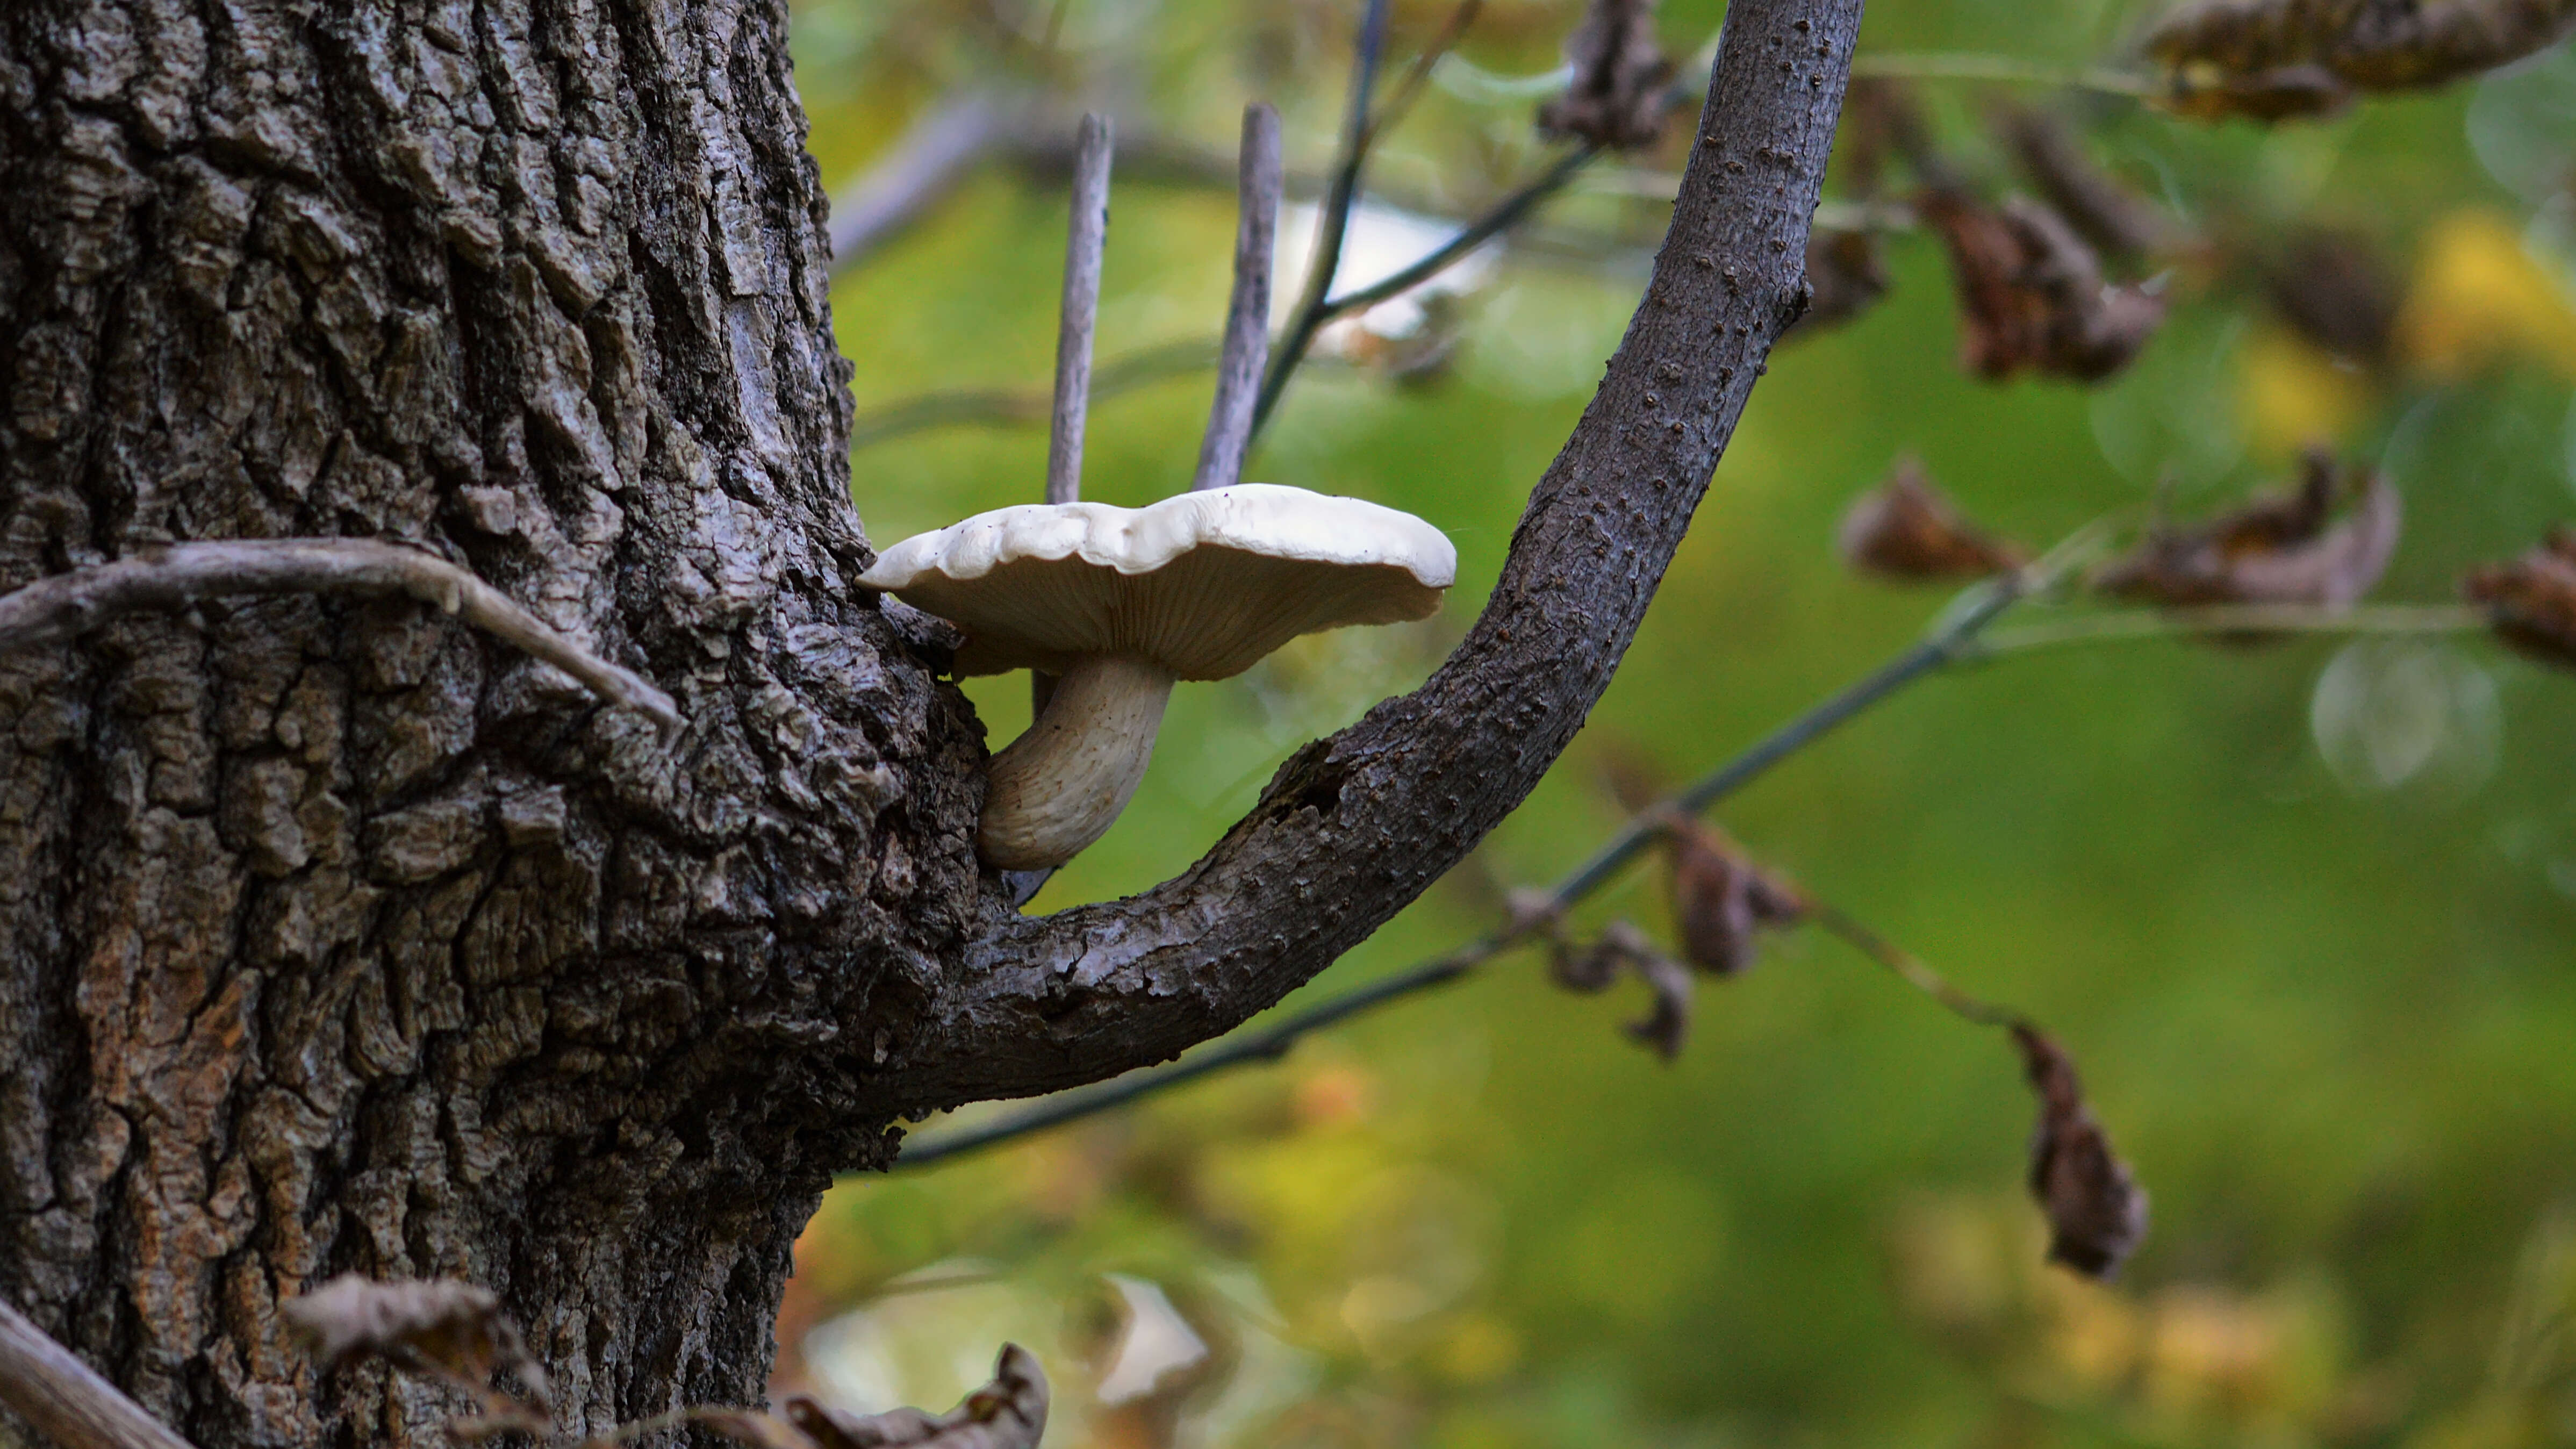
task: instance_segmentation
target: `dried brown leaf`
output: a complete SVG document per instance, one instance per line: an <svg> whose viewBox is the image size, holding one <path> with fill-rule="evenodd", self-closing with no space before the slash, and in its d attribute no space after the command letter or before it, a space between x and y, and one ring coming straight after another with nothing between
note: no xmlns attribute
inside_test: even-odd
<svg viewBox="0 0 2576 1449"><path fill-rule="evenodd" d="M1672 903L1685 956L1691 964L1717 975L1732 976L1752 967L1758 957L1758 932L1797 924L1808 912L1808 903L1791 884L1761 869L1737 843L1716 828L1688 818L1677 818L1667 826L1666 837L1670 855Z"/></svg>
<svg viewBox="0 0 2576 1449"><path fill-rule="evenodd" d="M883 1414L863 1416L839 1412L801 1395L787 1401L788 1420L823 1449L883 1449L887 1446L923 1446L927 1449L1035 1449L1044 1431L1049 1405L1048 1385L1035 1357L1014 1343L1003 1346L992 1381L970 1395L946 1415L933 1416L914 1408L900 1408Z"/></svg>
<svg viewBox="0 0 2576 1449"><path fill-rule="evenodd" d="M507 1369L526 1386L528 1402L540 1411L548 1405L549 1384L543 1368L528 1351L516 1325L501 1311L496 1296L484 1288L451 1280L376 1282L352 1272L333 1279L317 1290L287 1301L284 1315L327 1369L364 1354L381 1355L402 1368L432 1374L486 1397L492 1423L484 1432L525 1427L489 1398L489 1379L496 1369ZM457 1432L470 1435L476 1426L467 1422Z"/></svg>
<svg viewBox="0 0 2576 1449"><path fill-rule="evenodd" d="M1677 1058L1688 1037L1695 988L1690 969L1661 951L1631 923L1617 920L1604 931L1603 944L1648 987L1654 1002L1647 1018L1625 1024L1623 1029L1634 1039L1646 1045L1668 1062Z"/></svg>
<svg viewBox="0 0 2576 1449"><path fill-rule="evenodd" d="M2462 581L2465 596L2486 608L2496 633L2504 642L2530 657L2563 667L2576 668L2576 530L2555 528L2542 546L2509 563L2479 568Z"/></svg>
<svg viewBox="0 0 2576 1449"><path fill-rule="evenodd" d="M2322 66L2303 64L2275 67L2247 74L2230 74L2206 65L2189 65L2171 76L2168 90L2156 98L2156 104L2172 113L2208 122L2236 118L2269 124L2285 120L2325 117L2339 112L2353 102L2355 91Z"/></svg>
<svg viewBox="0 0 2576 1449"><path fill-rule="evenodd" d="M2382 92L2432 86L2491 69L2543 49L2576 28L2576 0L2201 0L2171 10L2144 38L2145 51L2187 81L2198 71L2238 80L2309 67L2361 91Z"/></svg>
<svg viewBox="0 0 2576 1449"><path fill-rule="evenodd" d="M1801 336L1847 323L1871 309L1891 285L1875 232L1818 228L1811 232L1804 263L1810 293L1807 304L1787 335Z"/></svg>
<svg viewBox="0 0 2576 1449"><path fill-rule="evenodd" d="M1942 167L1932 148L1929 129L1911 91L1904 83L1884 78L1854 77L1849 83L1836 135L1833 162L1842 185L1855 195L1872 196L1878 191L1891 160L1903 160L1926 182Z"/></svg>
<svg viewBox="0 0 2576 1449"><path fill-rule="evenodd" d="M2195 527L2157 526L2134 552L2105 566L2093 583L2106 593L2177 607L2233 603L2309 604L2340 608L2356 602L2377 583L2392 556L2402 524L2402 504L2396 491L2377 473L2343 469L2321 448L2305 455L2301 483L2294 492L2261 499ZM2340 522L2328 523L2338 496L2357 487L2361 501Z"/></svg>
<svg viewBox="0 0 2576 1449"><path fill-rule="evenodd" d="M2399 285L2378 252L2364 238L2349 232L2312 230L2298 236L2262 268L2265 291L2276 312L2293 330L2321 349L2367 366L2381 366L2389 357L2400 301Z"/></svg>
<svg viewBox="0 0 2576 1449"><path fill-rule="evenodd" d="M2089 243L2114 258L2135 259L2173 250L2182 240L2180 229L2164 211L2096 165L2063 119L2053 112L2018 105L1998 108L1996 126L2025 176L2051 207Z"/></svg>
<svg viewBox="0 0 2576 1449"><path fill-rule="evenodd" d="M1625 964L1622 953L1604 939L1581 947L1560 937L1551 941L1550 972L1552 980L1563 989L1585 995L1599 994L1615 984Z"/></svg>
<svg viewBox="0 0 2576 1449"><path fill-rule="evenodd" d="M2096 255L2055 212L2025 198L2010 198L1999 208L1987 208L1956 188L1936 187L1924 190L1915 201L1918 215L1941 236L1950 259L1962 317L1962 365L1978 376L2000 380L2024 368L2081 381L2100 381L2125 367L2159 326L2165 313L2162 298L2136 285L2106 283Z"/></svg>
<svg viewBox="0 0 2576 1449"><path fill-rule="evenodd" d="M2041 1109L2031 1146L2030 1189L2048 1217L2052 1235L2049 1258L2097 1280L2112 1277L2144 1238L2148 1225L2148 1200L2088 1109L2072 1064L2053 1041L2025 1023L2010 1028Z"/></svg>
<svg viewBox="0 0 2576 1449"><path fill-rule="evenodd" d="M1919 458L1901 457L1884 483L1857 498L1842 522L1837 542L1845 561L1861 571L1901 580L1941 580L1983 577L2016 569L2025 560L2021 549L1995 539L1963 518L1951 500L1931 482Z"/></svg>
<svg viewBox="0 0 2576 1449"><path fill-rule="evenodd" d="M1563 51L1574 74L1566 93L1540 106L1537 128L1549 137L1579 139L1605 148L1629 150L1651 145L1660 138L1670 106L1666 88L1675 68L1657 41L1654 24L1655 0L1591 0L1581 21L1569 35Z"/></svg>

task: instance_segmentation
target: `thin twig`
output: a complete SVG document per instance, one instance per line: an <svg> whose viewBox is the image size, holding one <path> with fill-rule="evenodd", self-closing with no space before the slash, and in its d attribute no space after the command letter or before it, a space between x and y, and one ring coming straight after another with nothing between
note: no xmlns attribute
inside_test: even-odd
<svg viewBox="0 0 2576 1449"><path fill-rule="evenodd" d="M164 1425L7 1302L0 1299L0 1403L65 1449L194 1449L189 1442Z"/></svg>
<svg viewBox="0 0 2576 1449"><path fill-rule="evenodd" d="M403 594L431 604L563 671L609 702L638 708L672 731L683 722L671 698L638 675L587 651L475 576L435 556L374 540L319 538L188 543L43 578L0 598L0 653L68 640L112 618L143 610L173 610L221 596L299 593Z"/></svg>
<svg viewBox="0 0 2576 1449"><path fill-rule="evenodd" d="M1436 958L1305 1009L1261 1030L1236 1035L1169 1066L1052 1097L975 1128L940 1134L904 1149L896 1166L914 1169L1087 1117L1243 1063L1278 1060L1304 1036L1357 1015L1459 979L1502 952L1544 931L1553 920L1603 886L1661 836L1677 813L1701 814L1795 753L1890 695L1961 658L1979 633L2022 599L2052 587L2076 568L2104 535L2098 524L2078 531L2020 572L1976 585L1954 600L1924 639L1860 680L1816 705L1681 792L1638 812L1614 839L1546 892L1518 908L1508 924Z"/></svg>
<svg viewBox="0 0 2576 1449"><path fill-rule="evenodd" d="M2378 605L2335 609L2305 605L2255 604L2112 612L2000 631L1977 642L1966 657L1981 659L2064 645L2150 639L2242 635L2294 634L2407 636L2478 632L2488 629L2490 621L2479 609L2454 605Z"/></svg>
<svg viewBox="0 0 2576 1449"><path fill-rule="evenodd" d="M1318 211L1317 232L1303 291L1281 345L1275 350L1253 411L1252 432L1257 435L1324 321L1323 312L1340 261L1342 246L1373 133L1370 124L1373 91L1387 24L1389 0L1368 0L1356 42L1342 137L1326 195Z"/></svg>
<svg viewBox="0 0 2576 1449"><path fill-rule="evenodd" d="M1376 282L1330 298L1319 307L1317 326L1396 296L1436 276L1497 235L1518 224L1539 203L1555 193L1598 154L1598 149L1587 144L1562 155L1542 174L1507 197L1452 238L1408 266Z"/></svg>
<svg viewBox="0 0 2576 1449"><path fill-rule="evenodd" d="M1283 185L1281 129L1276 111L1264 104L1254 104L1244 111L1239 156L1239 219L1233 283L1214 398L1192 486L1193 491L1225 487L1239 481L1254 423L1254 404L1269 355L1269 324L1277 216Z"/></svg>
<svg viewBox="0 0 2576 1449"><path fill-rule="evenodd" d="M1835 906L1811 902L1810 919L1820 929L1841 940L1920 991L1960 1018L1981 1026L2007 1027L2031 1025L2020 1013L1965 993L1917 958L1893 944Z"/></svg>
<svg viewBox="0 0 2576 1449"><path fill-rule="evenodd" d="M984 388L936 392L916 396L854 417L851 434L852 450L946 426L1036 426L1050 421L1051 397L1047 393L1026 389ZM1096 400L1207 370L1218 360L1219 345L1211 339L1191 339L1146 348L1097 367L1092 377L1089 396Z"/></svg>
<svg viewBox="0 0 2576 1449"><path fill-rule="evenodd" d="M1109 203L1109 183L1114 149L1110 119L1095 113L1086 115L1081 123L1074 166L1067 250L1063 281L1045 499L1050 504L1071 503L1080 497L1079 485Z"/></svg>
<svg viewBox="0 0 2576 1449"><path fill-rule="evenodd" d="M983 157L999 146L1014 121L1003 101L989 91L968 88L947 98L916 119L886 156L834 202L828 235L833 270L846 270L927 211L954 188Z"/></svg>
<svg viewBox="0 0 2576 1449"><path fill-rule="evenodd" d="M2170 88L2157 78L2104 67L2058 67L2011 57L1975 53L1927 52L1867 54L1856 57L1851 65L1854 78L1979 81L2079 89L2133 97L2161 96Z"/></svg>
<svg viewBox="0 0 2576 1449"><path fill-rule="evenodd" d="M1454 47L1481 12L1482 0L1461 0L1431 41L1415 59L1386 101L1371 116L1368 125L1370 142L1394 127L1416 102L1436 68Z"/></svg>

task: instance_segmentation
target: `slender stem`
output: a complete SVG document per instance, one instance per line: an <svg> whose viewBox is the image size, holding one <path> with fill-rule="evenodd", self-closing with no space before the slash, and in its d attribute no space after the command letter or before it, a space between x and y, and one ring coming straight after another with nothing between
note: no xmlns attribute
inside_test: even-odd
<svg viewBox="0 0 2576 1449"><path fill-rule="evenodd" d="M181 544L45 577L0 597L0 652L61 642L116 617L137 611L178 609L214 597L303 593L400 594L434 606L569 674L603 700L639 709L671 733L684 723L671 697L639 675L583 647L462 567L421 551L369 539L319 538L214 541Z"/></svg>
<svg viewBox="0 0 2576 1449"><path fill-rule="evenodd" d="M1851 63L1854 78L1982 81L2088 90L2127 96L2151 96L2163 94L2169 87L2157 78L2103 67L2059 67L2012 57L1975 53L1925 52L1860 55Z"/></svg>
<svg viewBox="0 0 2576 1449"><path fill-rule="evenodd" d="M1385 103L1370 117L1368 127L1371 142L1397 124L1418 99L1434 71L1481 12L1482 0L1461 0L1432 40L1416 58Z"/></svg>
<svg viewBox="0 0 2576 1449"><path fill-rule="evenodd" d="M851 433L852 451L936 428L960 425L1018 426L1044 423L1050 419L1050 397L1022 389L964 389L919 395L854 417ZM1205 370L1218 361L1218 345L1210 340L1196 338L1147 348L1101 365L1092 376L1090 396L1100 399Z"/></svg>
<svg viewBox="0 0 2576 1449"><path fill-rule="evenodd" d="M1062 293L1045 501L1054 505L1078 500L1102 267L1108 221L1110 171L1114 152L1112 125L1105 115L1087 113L1080 126L1073 174L1071 208Z"/></svg>
<svg viewBox="0 0 2576 1449"><path fill-rule="evenodd" d="M968 88L952 94L918 116L884 158L834 201L828 235L834 273L844 272L929 211L1001 143L1016 120L1013 109L984 89Z"/></svg>
<svg viewBox="0 0 2576 1449"><path fill-rule="evenodd" d="M1331 298L1319 307L1317 326L1398 295L1436 276L1495 236L1516 225L1541 202L1563 187L1599 150L1587 144L1560 156L1545 172L1510 195L1451 239L1408 266L1378 281Z"/></svg>
<svg viewBox="0 0 2576 1449"><path fill-rule="evenodd" d="M2484 631L2490 624L2485 614L2471 607L2450 605L2385 605L2330 609L2311 605L2215 605L2209 607L2106 613L2000 631L1977 642L1966 657L1980 659L2067 645L2165 638L2274 634L2375 635L2432 635Z"/></svg>
<svg viewBox="0 0 2576 1449"><path fill-rule="evenodd" d="M1282 142L1277 112L1258 103L1245 109L1239 153L1239 220L1232 291L1210 418L1192 485L1193 491L1227 487L1239 480L1254 425L1254 404L1269 355L1269 325L1277 214L1283 187Z"/></svg>
<svg viewBox="0 0 2576 1449"><path fill-rule="evenodd" d="M1274 353L1253 411L1252 432L1255 437L1272 412L1289 379L1325 319L1324 314L1372 135L1370 123L1372 96L1388 18L1389 0L1368 0L1356 43L1342 136L1331 179L1319 211L1316 238L1302 295L1283 342Z"/></svg>
<svg viewBox="0 0 2576 1449"><path fill-rule="evenodd" d="M1811 907L1811 920L1822 930L1845 942L1964 1020L1983 1026L2007 1027L2029 1024L2018 1012L1964 993L1927 965L1833 906L1818 904Z"/></svg>
<svg viewBox="0 0 2576 1449"><path fill-rule="evenodd" d="M0 1299L0 1403L64 1449L193 1449L191 1444L156 1419L7 1302Z"/></svg>

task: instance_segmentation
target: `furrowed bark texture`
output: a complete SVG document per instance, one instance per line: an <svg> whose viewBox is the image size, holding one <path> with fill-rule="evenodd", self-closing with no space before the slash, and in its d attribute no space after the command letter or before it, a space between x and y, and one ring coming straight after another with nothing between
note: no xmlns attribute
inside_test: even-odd
<svg viewBox="0 0 2576 1449"><path fill-rule="evenodd" d="M1289 760L1249 816L1186 874L1137 898L1032 919L989 913L962 975L926 1017L921 1035L897 1044L883 1105L917 1108L1080 1084L1171 1057L1271 1004L1353 946L1445 872L1532 789L1599 699L1687 528L1772 344L1805 307L1804 250L1861 16L1861 0L1735 0L1671 225L1640 308L1571 439L1532 493L1496 591L1463 644L1424 686Z"/></svg>
<svg viewBox="0 0 2576 1449"><path fill-rule="evenodd" d="M676 744L529 659L407 599L265 598L120 619L74 643L0 660L0 1293L203 1446L415 1440L455 1402L362 1370L319 1383L279 1322L279 1301L337 1271L466 1277L501 1292L583 1428L695 1401L759 1398L787 1250L830 1173L889 1153L856 1089L955 962L976 907L977 726L851 580L869 560L847 489L845 376L829 334L821 205L784 54L785 0L22 0L0 15L0 589L176 540L330 534L396 539L469 567L574 639L671 691L689 724Z"/></svg>

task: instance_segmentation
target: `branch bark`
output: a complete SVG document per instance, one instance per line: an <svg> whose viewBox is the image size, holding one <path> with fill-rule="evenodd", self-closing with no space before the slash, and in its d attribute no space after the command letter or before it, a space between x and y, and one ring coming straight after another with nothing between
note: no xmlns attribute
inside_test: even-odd
<svg viewBox="0 0 2576 1449"><path fill-rule="evenodd" d="M7 1301L0 1299L0 1403L67 1449L195 1449L65 1348L44 1333Z"/></svg>
<svg viewBox="0 0 2576 1449"><path fill-rule="evenodd" d="M1061 1089L1168 1058L1266 1008L1361 940L1450 868L1538 782L1606 687L1684 533L1773 343L1804 308L1803 255L1862 9L1859 0L1740 0L1732 7L1693 154L1651 283L1599 391L1527 505L1499 584L1466 641L1419 691L1381 704L1356 725L1290 759L1248 817L1184 875L1138 897L1034 919L988 911L956 972L866 1092L890 1112Z"/></svg>
<svg viewBox="0 0 2576 1449"><path fill-rule="evenodd" d="M305 593L405 595L440 609L568 673L609 703L633 706L673 731L683 723L671 698L642 677L581 647L466 570L419 551L368 539L231 540L182 545L44 578L0 597L0 653L67 640L127 613L176 609L216 597Z"/></svg>

